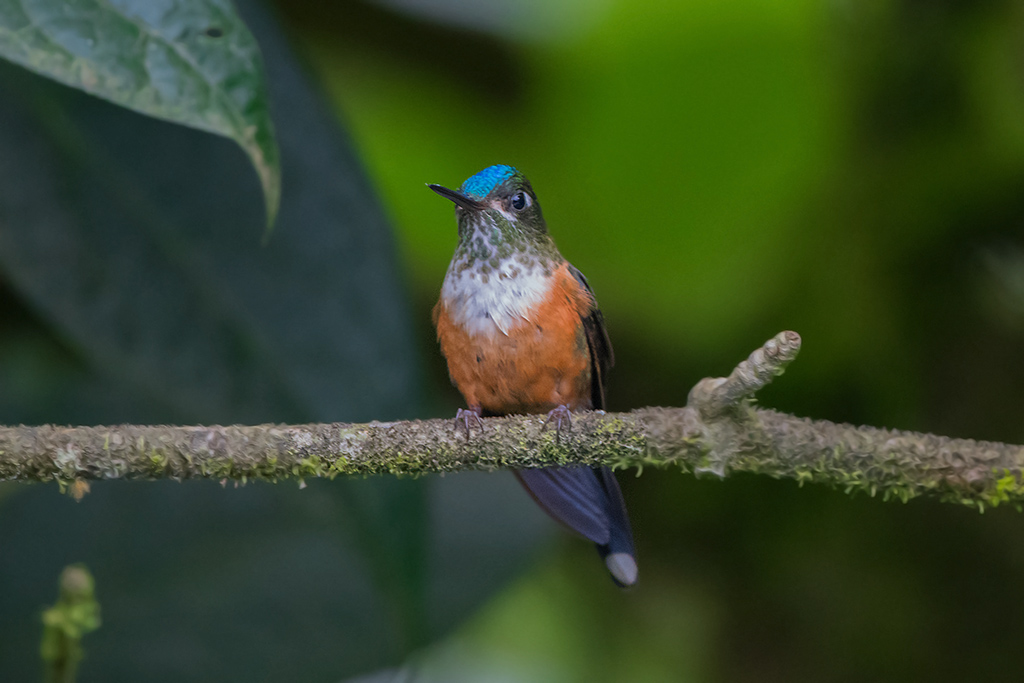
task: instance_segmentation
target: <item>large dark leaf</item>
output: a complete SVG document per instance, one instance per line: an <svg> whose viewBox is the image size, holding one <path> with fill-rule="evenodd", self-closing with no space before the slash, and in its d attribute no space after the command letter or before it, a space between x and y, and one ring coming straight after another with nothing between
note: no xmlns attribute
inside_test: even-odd
<svg viewBox="0 0 1024 683"><path fill-rule="evenodd" d="M255 6L244 7L266 55L285 178L278 231L265 249L256 238L262 215L259 189L238 149L221 139L137 115L10 67L0 68L0 274L32 315L13 331L0 328L0 348L18 352L0 362L0 420L232 422L387 419L414 415L418 392L409 318L388 225L349 145L290 57L271 18ZM55 485L4 493L0 506L0 680L27 680L37 675L38 608L52 600L54 579L67 561L86 561L95 573L105 626L89 638L83 680L327 680L397 662L411 649L446 630L519 569L546 525L507 475L418 480L382 478L345 482L220 487L212 483L99 483L80 505L58 495ZM25 360L40 386L22 408L10 392Z"/></svg>
<svg viewBox="0 0 1024 683"><path fill-rule="evenodd" d="M115 2L96 0L0 0L0 56L68 85L146 114L235 139L250 157L263 185L268 223L273 221L280 198L280 167L268 107L261 57L256 41L228 0L122 0Z"/></svg>

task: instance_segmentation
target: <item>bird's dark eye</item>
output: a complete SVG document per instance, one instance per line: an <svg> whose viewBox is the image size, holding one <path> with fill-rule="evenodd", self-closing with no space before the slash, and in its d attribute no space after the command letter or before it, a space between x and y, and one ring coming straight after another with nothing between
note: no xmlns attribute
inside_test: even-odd
<svg viewBox="0 0 1024 683"><path fill-rule="evenodd" d="M528 199L524 192L521 191L512 196L511 201L511 205L516 211L520 211L524 209L528 204Z"/></svg>

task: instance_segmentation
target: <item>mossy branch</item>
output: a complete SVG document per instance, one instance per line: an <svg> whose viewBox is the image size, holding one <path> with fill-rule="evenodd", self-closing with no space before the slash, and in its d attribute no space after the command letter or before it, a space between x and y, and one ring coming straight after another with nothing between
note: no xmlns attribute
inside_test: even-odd
<svg viewBox="0 0 1024 683"><path fill-rule="evenodd" d="M386 423L234 426L0 427L0 481L54 481L83 487L89 479L154 479L279 480L378 474L415 475L426 473L539 467L572 463L616 467L673 466L698 473L711 472L720 476L742 471L823 484L904 500L926 493L983 509L1000 503L1024 503L1024 447L804 419L752 406L751 397L795 358L800 346L799 334L784 331L752 354L728 378L704 379L691 391L686 408L645 408L626 413L587 413L574 416L571 430L557 439L554 430L544 428L544 416L515 416L484 419L486 429L467 438L451 419Z"/></svg>

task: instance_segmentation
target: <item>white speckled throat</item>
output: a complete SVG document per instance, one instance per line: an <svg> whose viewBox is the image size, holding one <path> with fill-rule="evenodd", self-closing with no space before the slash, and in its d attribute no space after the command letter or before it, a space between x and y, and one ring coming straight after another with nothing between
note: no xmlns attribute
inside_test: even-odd
<svg viewBox="0 0 1024 683"><path fill-rule="evenodd" d="M449 267L441 291L442 302L455 323L473 335L507 334L520 322L529 320L528 311L545 299L552 285L550 267L533 257L527 258L521 251L499 256L499 248L487 238L495 228L492 217L483 216L473 226L474 234L469 239L482 246L486 253L471 254L469 250L459 250Z"/></svg>

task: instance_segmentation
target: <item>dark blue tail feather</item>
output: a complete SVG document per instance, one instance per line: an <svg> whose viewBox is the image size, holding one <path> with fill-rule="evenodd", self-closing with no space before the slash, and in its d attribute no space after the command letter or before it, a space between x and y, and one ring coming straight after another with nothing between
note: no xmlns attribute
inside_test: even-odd
<svg viewBox="0 0 1024 683"><path fill-rule="evenodd" d="M622 494L613 474L608 467L592 468L581 466L518 470L516 476L534 499L550 516L594 543L616 582L624 587L636 582L635 552L629 520Z"/></svg>

